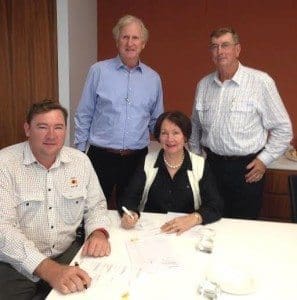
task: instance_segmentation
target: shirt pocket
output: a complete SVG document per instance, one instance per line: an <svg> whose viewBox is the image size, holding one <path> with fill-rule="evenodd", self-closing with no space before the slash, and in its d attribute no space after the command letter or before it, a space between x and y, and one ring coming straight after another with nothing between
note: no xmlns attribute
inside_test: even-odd
<svg viewBox="0 0 297 300"><path fill-rule="evenodd" d="M232 130L238 130L239 132L249 124L251 124L255 118L255 116L256 108L254 102L249 100L247 101L241 101L237 103L236 102L231 105L230 110L230 116L229 113L226 115L229 115L229 120L227 124L229 123L232 128L235 128Z"/></svg>
<svg viewBox="0 0 297 300"><path fill-rule="evenodd" d="M200 102L202 103L198 103L196 107L199 118L202 128L210 128L208 127L212 124L213 112L211 108L211 104L207 102Z"/></svg>
<svg viewBox="0 0 297 300"><path fill-rule="evenodd" d="M256 109L254 104L253 101L239 101L241 102L236 102L231 105L230 111L236 113L246 113L250 112L251 113L255 111L255 109Z"/></svg>
<svg viewBox="0 0 297 300"><path fill-rule="evenodd" d="M76 190L74 191L65 191L62 193L63 197L62 199L63 203L63 207L60 211L61 216L63 220L66 224L74 224L82 220L84 211L84 207L86 198L86 190Z"/></svg>
<svg viewBox="0 0 297 300"><path fill-rule="evenodd" d="M30 227L30 226L35 220L40 213L42 209L44 198L43 194L36 194L32 195L28 194L30 195L16 195L17 199L17 208L16 208L19 220L20 225L23 227Z"/></svg>

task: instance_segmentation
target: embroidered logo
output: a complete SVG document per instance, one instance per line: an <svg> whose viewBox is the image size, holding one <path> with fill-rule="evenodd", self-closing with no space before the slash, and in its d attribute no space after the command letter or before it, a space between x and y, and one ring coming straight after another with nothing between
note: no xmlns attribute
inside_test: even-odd
<svg viewBox="0 0 297 300"><path fill-rule="evenodd" d="M76 177L72 177L71 179L70 177L70 186L73 187L77 187L78 185L78 181Z"/></svg>

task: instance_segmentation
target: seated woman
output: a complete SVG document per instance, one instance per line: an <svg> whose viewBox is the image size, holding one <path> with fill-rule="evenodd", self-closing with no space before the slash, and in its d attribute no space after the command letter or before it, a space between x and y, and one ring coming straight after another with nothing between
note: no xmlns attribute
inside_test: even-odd
<svg viewBox="0 0 297 300"><path fill-rule="evenodd" d="M158 213L177 212L186 213L186 215L174 218L170 221L165 223L161 228L163 232L179 234L198 224L206 224L220 219L223 206L222 200L218 193L214 178L208 166L203 158L192 153L185 149L185 145L190 137L191 133L191 122L189 118L181 112L176 111L174 112L166 112L160 115L156 123L154 133L155 137L159 142L162 148L160 151L148 153L146 157L143 165L138 168L127 189L124 196L121 200L122 205L128 208L132 214L133 218L124 212L121 222L122 227L126 229L133 228L137 222L141 211Z"/></svg>

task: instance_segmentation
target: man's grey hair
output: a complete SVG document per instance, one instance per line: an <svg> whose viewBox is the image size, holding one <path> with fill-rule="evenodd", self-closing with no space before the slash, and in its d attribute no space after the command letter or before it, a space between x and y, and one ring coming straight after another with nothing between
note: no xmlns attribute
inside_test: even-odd
<svg viewBox="0 0 297 300"><path fill-rule="evenodd" d="M130 15L125 15L119 19L117 23L114 27L112 31L114 39L117 41L118 41L122 28L132 23L137 23L140 25L141 29L141 39L145 42L147 42L149 35L149 33L142 20L134 16Z"/></svg>

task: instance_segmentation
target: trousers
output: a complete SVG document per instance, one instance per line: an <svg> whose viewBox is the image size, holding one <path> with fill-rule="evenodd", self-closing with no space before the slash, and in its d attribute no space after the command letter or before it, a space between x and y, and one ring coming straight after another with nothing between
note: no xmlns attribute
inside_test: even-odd
<svg viewBox="0 0 297 300"><path fill-rule="evenodd" d="M137 166L143 162L148 150L147 148L142 149L133 151L132 153L128 152L128 155L122 155L120 152L116 154L114 150L110 151L104 148L93 146L91 145L87 153L97 174L101 186L107 201L109 209L114 208L112 202L112 193L115 187L116 196L115 201L116 207L120 212L121 208L120 198L123 196L124 191L135 171Z"/></svg>
<svg viewBox="0 0 297 300"><path fill-rule="evenodd" d="M256 156L257 154L251 155L240 157L232 157L228 159L225 157L220 158L219 156L207 155L207 160L216 179L218 189L224 201L223 217L231 218L252 219L258 219L262 205L262 199L264 183L264 175L260 181L249 183L245 182L245 175L250 171L245 168Z"/></svg>
<svg viewBox="0 0 297 300"><path fill-rule="evenodd" d="M48 283L42 280L35 282L32 281L25 276L20 273L16 270L9 264L0 261L0 300L42 300L46 298L51 289ZM52 259L62 264L69 264L76 254L80 248L82 244L76 240L72 244L64 253Z"/></svg>

